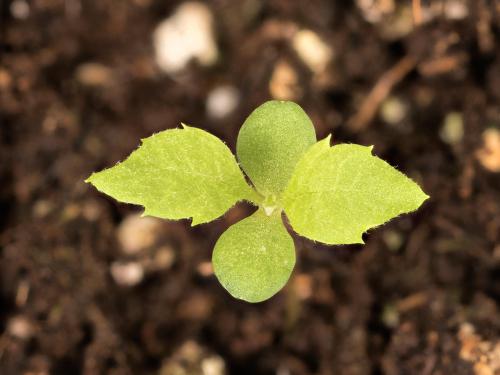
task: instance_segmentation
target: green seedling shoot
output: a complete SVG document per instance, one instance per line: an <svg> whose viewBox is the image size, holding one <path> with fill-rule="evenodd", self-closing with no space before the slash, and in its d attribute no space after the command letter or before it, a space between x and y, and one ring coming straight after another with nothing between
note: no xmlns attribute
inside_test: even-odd
<svg viewBox="0 0 500 375"><path fill-rule="evenodd" d="M371 228L378 226L399 215L416 210L428 197L416 183L372 153L373 148L354 144L330 145L330 136L317 142L314 127L310 119L298 104L285 101L269 101L256 108L245 121L238 135L236 158L222 141L204 130L184 125L178 129L165 130L142 140L142 145L124 161L110 168L93 174L86 180L102 192L120 201L144 206L144 215L173 220L191 218L193 226L217 219L238 202L244 200L258 207L253 214L228 228L221 236L215 246L212 259L215 274L222 285L232 296L250 302L264 301L278 292L287 283L295 264L295 249L293 241L283 222L283 212L294 231L311 240L331 245L350 244L363 244L362 234ZM252 186L247 182L243 171L251 182Z"/></svg>

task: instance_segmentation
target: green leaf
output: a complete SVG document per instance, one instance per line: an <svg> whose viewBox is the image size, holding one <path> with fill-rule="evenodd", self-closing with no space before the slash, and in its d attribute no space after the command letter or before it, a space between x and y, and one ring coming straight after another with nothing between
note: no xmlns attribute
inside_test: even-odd
<svg viewBox="0 0 500 375"><path fill-rule="evenodd" d="M141 205L145 207L144 215L170 219L193 218L192 225L208 222L222 215L239 200L256 201L258 198L253 190L247 183L234 157L226 145L216 137L200 129L184 126L184 129L173 129L164 131L142 140L142 145L123 162L113 167L91 175L86 181L94 185L98 190L111 196L119 201Z"/></svg>
<svg viewBox="0 0 500 375"><path fill-rule="evenodd" d="M222 234L215 246L212 259L215 274L220 282L229 293L236 298L255 303L263 301L269 298L279 291L287 282L295 264L295 250L293 241L283 224L279 212L267 217L260 209L251 216L235 224Z"/></svg>
<svg viewBox="0 0 500 375"><path fill-rule="evenodd" d="M268 101L253 111L244 123L239 133L237 143L237 156L244 170L260 193L266 196L273 195L279 195L285 188L293 172L295 165L307 149L316 142L315 129L310 119L300 106L292 102L280 101Z"/></svg>
<svg viewBox="0 0 500 375"><path fill-rule="evenodd" d="M382 224L398 215L416 210L428 197L418 185L384 161L371 154L372 148L353 144L343 144L330 147L328 137L310 148L297 165L283 198L285 212L294 230L301 235L328 244L342 244L363 243L362 234L367 230Z"/></svg>

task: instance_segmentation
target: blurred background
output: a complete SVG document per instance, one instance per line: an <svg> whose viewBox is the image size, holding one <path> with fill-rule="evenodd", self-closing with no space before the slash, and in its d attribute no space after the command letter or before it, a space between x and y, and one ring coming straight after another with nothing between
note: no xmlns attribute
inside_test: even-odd
<svg viewBox="0 0 500 375"><path fill-rule="evenodd" d="M156 0L0 0L0 375L97 374L217 375L230 374L352 374L460 374L491 375L500 373L500 2L483 0L337 0L214 0L203 2ZM213 223L190 228L189 223L139 218L140 208L115 202L82 182L90 173L120 161L139 145L139 139L184 122L218 135L234 150L237 131L250 111L269 98L297 101L312 118L320 139L333 132L333 141L374 145L374 152L420 183L431 199L416 213L399 218L365 235L366 246L321 246L295 235L298 261L287 287L266 303L252 305L232 299L214 277L209 258L216 240L227 227L252 211L242 203Z"/></svg>

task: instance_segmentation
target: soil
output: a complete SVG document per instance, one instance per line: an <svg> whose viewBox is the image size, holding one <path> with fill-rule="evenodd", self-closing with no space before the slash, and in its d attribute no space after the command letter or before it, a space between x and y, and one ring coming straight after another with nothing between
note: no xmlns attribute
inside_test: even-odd
<svg viewBox="0 0 500 375"><path fill-rule="evenodd" d="M500 7L483 0L467 2L462 17L445 16L443 8L421 1L433 18L403 33L395 28L402 19L393 12L371 21L363 1L207 0L215 17L220 60L209 68L193 63L176 79L164 74L155 66L151 35L156 25L176 8L178 1L140 0L32 0L0 2L0 305L0 374L206 374L272 374L390 374L500 374L500 173L477 155L484 146L484 130L500 128ZM375 153L419 182L431 197L418 212L399 218L365 235L366 246L323 246L296 236L298 262L287 287L266 303L250 304L231 299L212 274L209 261L216 238L231 224L248 214L252 208L241 203L216 222L191 228L188 221L136 224L139 208L114 202L82 182L91 173L124 159L146 135L187 122L219 135L233 150L238 129L251 110L270 97L268 85L275 66L285 60L295 71L300 92L296 99L310 115L321 138L332 132L334 141L374 145ZM322 75L313 74L292 48L288 33L295 27L312 29L334 49L334 59ZM240 91L241 101L235 112L217 121L207 115L205 104L209 91L219 84L232 84ZM359 116L373 87L389 74L390 88L375 98L375 113ZM395 98L404 115L392 122L388 98ZM458 112L463 123L447 126L450 113ZM393 1L375 1L371 11L378 11ZM391 75L403 58L407 69ZM142 271L138 273L123 264L133 264Z"/></svg>

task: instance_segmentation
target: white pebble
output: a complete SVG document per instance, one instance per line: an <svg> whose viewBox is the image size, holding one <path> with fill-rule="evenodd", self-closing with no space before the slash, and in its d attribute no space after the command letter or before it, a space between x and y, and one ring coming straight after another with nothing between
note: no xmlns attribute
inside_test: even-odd
<svg viewBox="0 0 500 375"><path fill-rule="evenodd" d="M451 112L446 116L442 127L440 131L440 136L443 141L449 144L457 144L463 139L464 133L463 117L461 113L457 112Z"/></svg>
<svg viewBox="0 0 500 375"><path fill-rule="evenodd" d="M274 99L283 100L298 100L302 95L302 90L300 86L298 76L294 68L285 60L281 60L276 64L269 83L269 92Z"/></svg>
<svg viewBox="0 0 500 375"><path fill-rule="evenodd" d="M213 17L209 8L204 4L200 2L185 2L176 9L173 15L160 23L155 30L153 34L153 41L157 65L167 74L175 74L181 72L193 58L200 64L204 66L210 66L216 62L218 55L217 44L216 46L213 24Z"/></svg>
<svg viewBox="0 0 500 375"><path fill-rule="evenodd" d="M12 336L22 340L26 340L32 337L33 333L33 327L29 320L22 316L15 316L8 321L7 328L7 332Z"/></svg>
<svg viewBox="0 0 500 375"><path fill-rule="evenodd" d="M210 91L207 100L206 105L208 116L215 119L221 119L228 116L236 109L239 104L240 100L240 96L239 92L235 87L227 85L217 87Z"/></svg>
<svg viewBox="0 0 500 375"><path fill-rule="evenodd" d="M386 230L383 234L383 239L389 249L390 250L395 252L399 250L401 247L404 241L403 235L399 232L395 230Z"/></svg>
<svg viewBox="0 0 500 375"><path fill-rule="evenodd" d="M14 18L24 20L28 18L30 13L30 8L28 3L24 0L16 0L11 3L10 7L10 11L12 15Z"/></svg>
<svg viewBox="0 0 500 375"><path fill-rule="evenodd" d="M444 11L446 18L453 20L461 20L466 18L469 14L468 6L465 0L448 0L445 4Z"/></svg>
<svg viewBox="0 0 500 375"><path fill-rule="evenodd" d="M126 286L130 287L138 284L142 281L144 276L144 272L143 268L141 264L136 262L132 262L126 263L117 261L112 263L110 271L113 278L118 285L122 286Z"/></svg>
<svg viewBox="0 0 500 375"><path fill-rule="evenodd" d="M500 172L500 130L493 128L487 128L483 133L483 145L480 149L476 151L476 156L484 168L492 172Z"/></svg>
<svg viewBox="0 0 500 375"><path fill-rule="evenodd" d="M333 54L332 48L327 44L314 32L310 30L304 29L296 33L293 39L293 47L299 56L312 72L317 73L321 73L325 70L332 58Z"/></svg>
<svg viewBox="0 0 500 375"><path fill-rule="evenodd" d="M203 375L224 375L225 373L225 364L222 358L218 356L213 356L206 358L201 361L201 367Z"/></svg>
<svg viewBox="0 0 500 375"><path fill-rule="evenodd" d="M130 215L123 220L117 230L117 238L124 253L131 255L139 252L155 244L160 234L161 228L161 220L151 217L141 217L140 215L134 214L135 215Z"/></svg>
<svg viewBox="0 0 500 375"><path fill-rule="evenodd" d="M390 125L397 125L402 122L407 115L408 109L407 105L400 99L397 97L390 97L383 102L380 110L382 119Z"/></svg>

